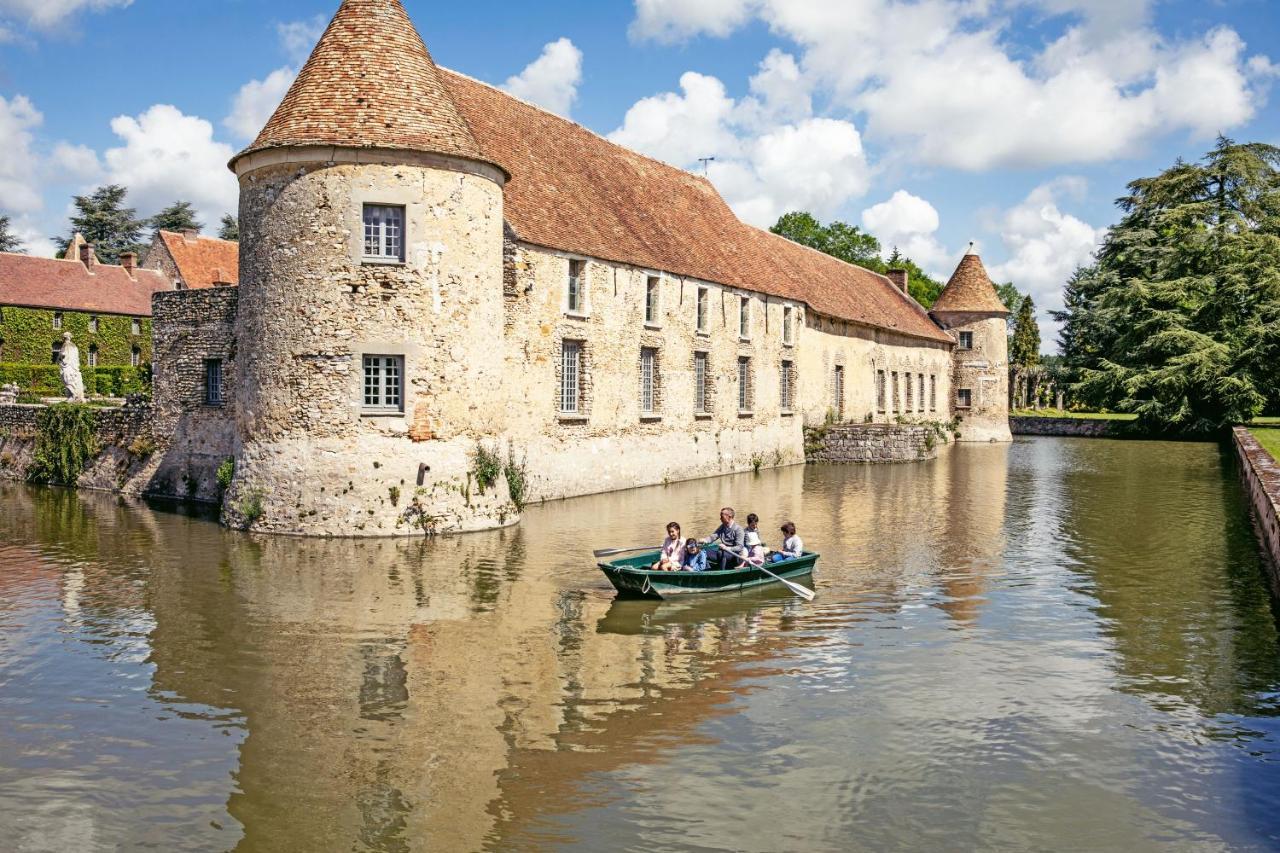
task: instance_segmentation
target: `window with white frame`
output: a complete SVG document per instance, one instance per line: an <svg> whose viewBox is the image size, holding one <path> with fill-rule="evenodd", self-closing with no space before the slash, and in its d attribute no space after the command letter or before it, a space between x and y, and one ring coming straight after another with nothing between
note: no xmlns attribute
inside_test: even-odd
<svg viewBox="0 0 1280 853"><path fill-rule="evenodd" d="M98 363L98 349L96 345L90 345L87 356L87 363L90 368L97 367Z"/></svg>
<svg viewBox="0 0 1280 853"><path fill-rule="evenodd" d="M97 334L99 331L99 318L96 316L91 316L89 322L89 329L90 333Z"/></svg>
<svg viewBox="0 0 1280 853"><path fill-rule="evenodd" d="M397 355L364 355L363 360L363 411L376 414L394 414L403 412L404 386L404 357Z"/></svg>
<svg viewBox="0 0 1280 853"><path fill-rule="evenodd" d="M643 415L652 415L657 412L658 402L658 353L656 348L641 348L640 370L641 376L641 411Z"/></svg>
<svg viewBox="0 0 1280 853"><path fill-rule="evenodd" d="M708 391L709 375L708 371L709 357L707 352L694 352L695 403L695 413L704 414L710 412L710 399Z"/></svg>
<svg viewBox="0 0 1280 853"><path fill-rule="evenodd" d="M221 359L206 359L205 363L205 405L212 406L220 406L224 403L223 380L223 363Z"/></svg>
<svg viewBox="0 0 1280 853"><path fill-rule="evenodd" d="M959 348L962 350L973 350L973 332L969 331L962 331L958 333L959 343Z"/></svg>
<svg viewBox="0 0 1280 853"><path fill-rule="evenodd" d="M405 259L405 207L394 205L364 204L363 209L364 241L363 255L366 260L403 263Z"/></svg>
<svg viewBox="0 0 1280 853"><path fill-rule="evenodd" d="M739 333L741 339L748 339L750 336L750 297L740 297L739 326L740 326Z"/></svg>
<svg viewBox="0 0 1280 853"><path fill-rule="evenodd" d="M752 406L751 359L747 357L738 357L738 399L740 412L751 412Z"/></svg>
<svg viewBox="0 0 1280 853"><path fill-rule="evenodd" d="M645 306L645 324L656 325L659 321L660 279L656 277L649 277L646 283Z"/></svg>
<svg viewBox="0 0 1280 853"><path fill-rule="evenodd" d="M957 408L964 409L970 409L972 406L972 389L958 389L956 393L956 401Z"/></svg>
<svg viewBox="0 0 1280 853"><path fill-rule="evenodd" d="M141 335L141 320L137 318L133 318L131 321L131 333L133 336L137 336Z"/></svg>
<svg viewBox="0 0 1280 853"><path fill-rule="evenodd" d="M793 406L793 374L794 366L792 361L788 360L781 361L780 376L780 407L783 412L788 412L792 410Z"/></svg>
<svg viewBox="0 0 1280 853"><path fill-rule="evenodd" d="M696 304L696 327L698 332L704 333L708 331L709 311L709 289L705 287L699 287L697 291Z"/></svg>
<svg viewBox="0 0 1280 853"><path fill-rule="evenodd" d="M562 345L560 394L559 410L563 414L575 415L581 412L582 397L581 392L583 345L581 341L565 340Z"/></svg>
<svg viewBox="0 0 1280 853"><path fill-rule="evenodd" d="M582 260L569 260L566 307L567 313L580 315L585 313L585 280L586 262Z"/></svg>
<svg viewBox="0 0 1280 853"><path fill-rule="evenodd" d="M63 323L63 316L62 312L54 312L52 320L52 325L53 329L58 330L62 329Z"/></svg>
<svg viewBox="0 0 1280 853"><path fill-rule="evenodd" d="M790 306L784 306L783 311L783 343L789 345L794 342L793 329L793 308Z"/></svg>

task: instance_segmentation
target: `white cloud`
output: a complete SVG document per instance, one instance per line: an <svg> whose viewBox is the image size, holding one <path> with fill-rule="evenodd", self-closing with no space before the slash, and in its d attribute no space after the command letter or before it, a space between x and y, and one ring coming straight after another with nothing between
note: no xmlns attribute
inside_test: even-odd
<svg viewBox="0 0 1280 853"><path fill-rule="evenodd" d="M938 211L927 201L904 190L898 190L888 200L864 210L861 217L863 227L880 241L886 255L895 248L935 277L945 279L949 274L946 268L952 256L935 236L941 223Z"/></svg>
<svg viewBox="0 0 1280 853"><path fill-rule="evenodd" d="M229 145L215 141L211 124L204 119L185 115L173 105L155 105L137 117L121 116L112 120L111 128L124 144L105 151L106 180L129 187L131 203L143 212L155 211L178 200L191 201L206 224L216 222L222 215L237 208L238 184L226 166L234 152Z"/></svg>
<svg viewBox="0 0 1280 853"><path fill-rule="evenodd" d="M636 0L637 16L631 27L631 33L634 38L674 42L703 33L724 37L747 20L756 5L750 0Z"/></svg>
<svg viewBox="0 0 1280 853"><path fill-rule="evenodd" d="M14 215L39 210L43 205L39 185L39 157L32 147L34 139L33 131L43 123L43 116L26 96L17 95L10 99L0 96L0 150L5 153L0 159L0 212Z"/></svg>
<svg viewBox="0 0 1280 853"><path fill-rule="evenodd" d="M49 28L61 22L64 18L83 11L100 11L112 8L126 7L132 4L132 0L0 0L0 14L16 18L29 25L41 28Z"/></svg>
<svg viewBox="0 0 1280 853"><path fill-rule="evenodd" d="M282 47L294 65L301 66L308 57L323 34L327 26L326 18L320 14L309 19L278 24L277 33Z"/></svg>
<svg viewBox="0 0 1280 853"><path fill-rule="evenodd" d="M101 174L101 166L96 151L84 145L74 145L60 141L55 147L49 159L48 170L51 178L66 183L86 183L94 180Z"/></svg>
<svg viewBox="0 0 1280 853"><path fill-rule="evenodd" d="M274 71L263 80L253 80L243 85L234 98L230 114L223 119L223 124L239 139L247 141L257 136L278 107L298 73L295 68L284 67Z"/></svg>
<svg viewBox="0 0 1280 853"><path fill-rule="evenodd" d="M567 37L545 45L541 55L519 74L509 78L503 88L515 96L550 111L567 117L577 97L577 87L581 81L583 54Z"/></svg>

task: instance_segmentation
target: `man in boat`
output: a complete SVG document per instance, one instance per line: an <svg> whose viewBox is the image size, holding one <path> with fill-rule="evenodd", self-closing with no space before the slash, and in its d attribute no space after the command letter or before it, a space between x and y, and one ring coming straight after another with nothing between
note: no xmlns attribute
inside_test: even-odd
<svg viewBox="0 0 1280 853"><path fill-rule="evenodd" d="M721 524L705 542L708 544L715 543L719 546L717 551L709 553L708 570L723 571L738 568L746 554L744 529L734 521L736 513L733 508L726 507L721 510L720 515Z"/></svg>

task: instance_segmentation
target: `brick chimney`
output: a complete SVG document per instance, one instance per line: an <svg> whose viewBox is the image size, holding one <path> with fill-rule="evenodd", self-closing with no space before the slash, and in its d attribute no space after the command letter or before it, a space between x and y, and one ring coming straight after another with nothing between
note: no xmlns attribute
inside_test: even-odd
<svg viewBox="0 0 1280 853"><path fill-rule="evenodd" d="M134 272L137 266L137 254L133 252L125 252L120 254L120 264L132 279L134 276Z"/></svg>
<svg viewBox="0 0 1280 853"><path fill-rule="evenodd" d="M199 231L192 229L183 229L182 235L185 242L192 243L198 241L199 237Z"/></svg>
<svg viewBox="0 0 1280 853"><path fill-rule="evenodd" d="M93 267L98 263L94 248L91 244L84 244L79 247L80 260L91 272Z"/></svg>
<svg viewBox="0 0 1280 853"><path fill-rule="evenodd" d="M215 287L228 287L232 286L232 282L228 281L228 277L222 268L215 268L213 271L213 283Z"/></svg>
<svg viewBox="0 0 1280 853"><path fill-rule="evenodd" d="M886 272L886 277L891 281L905 294L909 294L909 274L907 270L901 269L891 269Z"/></svg>

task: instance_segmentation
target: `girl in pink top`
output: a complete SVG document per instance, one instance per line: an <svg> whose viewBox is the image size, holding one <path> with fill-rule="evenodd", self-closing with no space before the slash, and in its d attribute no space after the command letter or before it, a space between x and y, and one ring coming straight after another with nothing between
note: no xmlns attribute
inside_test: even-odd
<svg viewBox="0 0 1280 853"><path fill-rule="evenodd" d="M663 544L659 560L654 564L652 568L659 571L678 571L682 568L683 562L684 541L681 535L681 526L675 522L671 522L666 526L667 537Z"/></svg>

